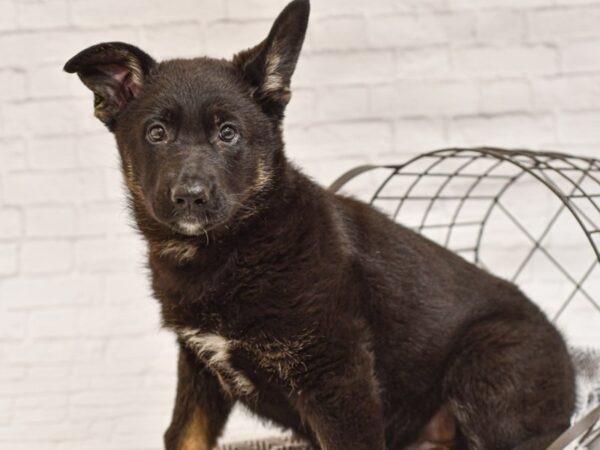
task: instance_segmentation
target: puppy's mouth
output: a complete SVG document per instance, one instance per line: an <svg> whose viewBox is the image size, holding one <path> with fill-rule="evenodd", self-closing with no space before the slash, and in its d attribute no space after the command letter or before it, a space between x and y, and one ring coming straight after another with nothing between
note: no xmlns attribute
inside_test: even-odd
<svg viewBox="0 0 600 450"><path fill-rule="evenodd" d="M181 233L188 236L197 236L205 232L205 224L201 223L198 217L192 216L184 216L184 217L177 219L174 223L176 230Z"/></svg>
<svg viewBox="0 0 600 450"><path fill-rule="evenodd" d="M212 231L218 228L222 225L227 222L229 216L227 212L222 210L214 211L207 210L198 214L192 214L188 213L181 215L175 216L169 224L171 228L180 233L187 236L197 236L206 235L207 232Z"/></svg>
<svg viewBox="0 0 600 450"><path fill-rule="evenodd" d="M152 202L148 207L148 211L158 222L179 234L192 237L197 236L207 236L207 233L216 231L227 226L232 219L236 209L223 199L222 200L195 211L192 209L175 211L172 206L166 202Z"/></svg>

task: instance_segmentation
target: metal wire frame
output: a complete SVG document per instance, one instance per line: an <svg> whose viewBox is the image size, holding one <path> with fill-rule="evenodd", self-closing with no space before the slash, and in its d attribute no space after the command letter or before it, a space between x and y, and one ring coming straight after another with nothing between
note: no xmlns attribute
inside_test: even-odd
<svg viewBox="0 0 600 450"><path fill-rule="evenodd" d="M431 230L447 233L438 242L486 269L481 257L484 234L495 214L502 214L531 245L522 261L517 265L510 279L515 282L536 255L543 255L562 275L571 288L551 319L556 322L579 293L584 298L600 313L600 292L591 292L583 286L594 271L600 268L600 160L554 152L540 152L525 150L512 150L485 147L481 148L451 148L429 152L415 157L399 165L371 165L355 167L341 176L329 187L331 191L336 192L351 180L366 172L376 169L382 169L390 172L383 182L375 187L369 203L396 202L391 217L402 220L406 204L411 201L421 201L423 205L420 211L421 218L418 224L410 227L421 234ZM527 227L504 201L507 190L528 179L536 180L558 199L558 206L540 232L535 232ZM565 213L575 220L583 242L589 243L591 260L583 274L575 275L547 249L544 241L558 221ZM449 244L456 230L466 227L474 228L475 242L472 247L454 248ZM464 221L459 218L468 201L488 202L479 218ZM452 202L450 220L438 221L431 218L434 207L442 203L447 207ZM600 435L600 424L596 423L577 441L576 449ZM483 180L493 180L497 183L495 192L481 194ZM426 182L436 187L432 194L416 193L417 187ZM408 182L401 192L395 192L392 186L399 177ZM449 185L455 180L463 181L460 192L449 192ZM597 322L600 329L600 314Z"/></svg>
<svg viewBox="0 0 600 450"><path fill-rule="evenodd" d="M554 316L554 320L558 319L578 293L585 297L596 310L600 312L600 299L595 298L583 285L600 262L600 160L588 157L580 157L554 152L538 152L526 150L512 150L487 148L454 148L438 150L420 155L400 165L362 166L353 169L338 178L329 189L335 192L352 179L365 172L375 169L385 169L390 172L371 197L371 204L381 201L397 201L392 217L397 220L408 201L417 200L425 202L420 223L412 228L421 233L431 229L446 230L446 236L441 243L448 248L455 229L463 227L478 227L474 247L452 249L462 254L472 253L471 259L476 263L483 266L481 256L482 238L493 212L500 210L531 243L531 248L510 279L514 282L536 253L541 253L557 268L573 288ZM526 176L533 177L557 197L560 205L539 235L534 235L503 202L503 197L509 188ZM595 256L582 277L576 277L555 257L543 246L543 241L562 214L569 214L574 218ZM489 207L478 220L458 221L459 216L468 200L489 201ZM437 223L429 220L434 204L456 200L457 204L449 222ZM413 190L425 180L440 179L434 194L416 195ZM402 193L388 193L390 184L396 177L409 177L414 179ZM483 195L477 192L482 180L493 179L499 182L496 192ZM464 191L458 194L445 192L450 183L457 178L465 181ZM482 161L489 162L484 169L472 168ZM510 173L500 170L507 165L515 169ZM426 166L420 170L411 170L416 163ZM447 162L452 160L456 167L448 171ZM582 185L585 180L591 186L584 190Z"/></svg>

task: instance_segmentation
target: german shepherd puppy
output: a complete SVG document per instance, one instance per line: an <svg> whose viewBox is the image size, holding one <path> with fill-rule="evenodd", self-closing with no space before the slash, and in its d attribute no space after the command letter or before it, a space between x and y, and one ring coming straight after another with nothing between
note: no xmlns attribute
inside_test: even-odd
<svg viewBox="0 0 600 450"><path fill-rule="evenodd" d="M239 401L259 415L295 432L322 450L369 450L458 447L464 449L543 449L568 426L574 403L574 373L563 339L538 308L513 285L479 269L454 254L399 225L364 203L323 190L287 161L281 131L285 108L290 98L290 81L303 43L309 15L309 0L294 0L283 10L263 42L226 60L203 58L157 62L139 48L123 43L103 43L83 50L64 65L67 72L77 74L94 95L95 114L115 135L136 223L148 243L153 292L161 304L164 324L176 334L180 349L177 393L172 422L165 434L166 449L207 450L214 447L233 405Z"/></svg>

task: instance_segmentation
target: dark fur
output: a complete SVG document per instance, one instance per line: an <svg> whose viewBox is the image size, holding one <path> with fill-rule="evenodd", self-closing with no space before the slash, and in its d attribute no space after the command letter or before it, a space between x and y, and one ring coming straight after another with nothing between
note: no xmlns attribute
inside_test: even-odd
<svg viewBox="0 0 600 450"><path fill-rule="evenodd" d="M148 244L153 291L161 304L164 324L178 333L180 345L179 382L173 420L165 436L166 449L209 449L215 444L233 404L238 400L260 415L307 438L325 450L400 449L412 443L440 408L447 408L458 425L457 446L472 449L543 449L568 425L574 402L573 369L561 336L538 309L515 286L473 266L456 255L397 224L364 203L327 192L300 173L285 159L280 125L289 95L289 84L304 37L309 9L307 0L295 0L282 12L266 41L228 61L203 58L156 63L138 48L119 43L100 44L76 55L64 68L77 73L96 96L96 114L116 136L135 219ZM209 365L211 353L201 353L181 335L184 328L227 338L230 372ZM181 189L204 194L200 207L186 203L184 210L177 209L175 190ZM149 143L146 133L153 123L162 124L168 139L158 145ZM225 144L219 131L227 121L236 125L239 140ZM242 394L228 378L242 373L255 388ZM186 235L181 219L192 224Z"/></svg>

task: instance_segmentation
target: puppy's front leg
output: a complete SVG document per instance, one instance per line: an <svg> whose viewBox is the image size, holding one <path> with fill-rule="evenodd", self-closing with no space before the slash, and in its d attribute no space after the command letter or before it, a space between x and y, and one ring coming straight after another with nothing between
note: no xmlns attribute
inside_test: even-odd
<svg viewBox="0 0 600 450"><path fill-rule="evenodd" d="M301 394L301 414L314 433L322 450L385 450L384 422L380 396L378 389L378 384L373 372L371 358L366 356L353 365L342 367L321 376L321 382L310 392Z"/></svg>
<svg viewBox="0 0 600 450"><path fill-rule="evenodd" d="M233 405L233 401L224 394L218 381L212 373L186 348L180 343L178 370L178 381L175 404L171 423L164 436L165 450L209 450L213 448L222 430Z"/></svg>

